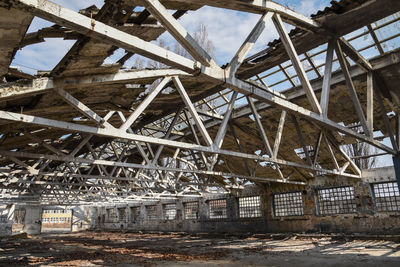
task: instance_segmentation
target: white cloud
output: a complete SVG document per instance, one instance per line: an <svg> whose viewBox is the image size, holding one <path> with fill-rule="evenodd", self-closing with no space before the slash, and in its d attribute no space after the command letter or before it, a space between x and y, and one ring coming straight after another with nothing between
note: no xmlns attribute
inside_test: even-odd
<svg viewBox="0 0 400 267"><path fill-rule="evenodd" d="M318 10L322 10L324 8L329 5L330 0L304 0L299 3L295 5L295 11L296 11L304 15L309 16L312 14L316 13Z"/></svg>
<svg viewBox="0 0 400 267"><path fill-rule="evenodd" d="M183 16L180 20L183 26L191 33L195 32L200 23L205 24L208 30L210 40L213 42L215 49L215 56L218 63L223 64L229 62L252 29L261 15L252 14L217 8L208 7L204 7L196 11L190 12ZM49 39L46 43L37 45L29 46L18 52L15 62L29 66L38 69L50 69L55 66L57 60L61 59L72 45L72 41L53 40ZM300 13L307 15L314 13L328 4L330 0L281 0L280 3L287 3ZM100 9L104 2L103 0L90 0L86 1L78 0L52 0L56 3L76 11L87 7L94 4ZM271 21L261 36L250 54L258 51L266 47L268 42L278 37ZM41 28L50 26L53 24L39 18L35 18L28 32L36 31ZM166 38L173 48L172 37L168 34L164 34L161 38ZM113 56L106 61L110 63L115 60ZM46 53L46 57L42 56Z"/></svg>
<svg viewBox="0 0 400 267"><path fill-rule="evenodd" d="M104 2L103 0L84 0L86 1L78 0L51 0L51 1L60 5L67 8L77 11L88 7L92 5L96 5L99 9L100 8L103 6Z"/></svg>
<svg viewBox="0 0 400 267"><path fill-rule="evenodd" d="M195 31L200 23L206 25L208 30L209 36L215 47L216 60L219 64L223 64L229 62L252 29L258 20L260 16L258 15L235 11L209 7L204 7L194 12L190 12L182 17L180 21L185 28L191 33ZM323 8L328 5L330 0L305 0L301 1L297 0L285 1L277 1L283 4L287 4L296 11L307 16ZM259 51L267 46L268 42L279 37L271 21L258 40L250 54ZM291 28L288 24L286 29L290 30ZM167 34L161 37L166 38Z"/></svg>
<svg viewBox="0 0 400 267"><path fill-rule="evenodd" d="M25 72L32 74L36 74L36 70L50 70L56 66L56 65L64 56L69 50L75 41L59 39L46 39L46 42L28 46L18 51L11 65L18 67ZM104 0L90 0L86 1L78 0L52 0L52 1L65 7L77 11L95 4L100 9L104 3ZM27 32L35 32L42 28L54 25L54 23L35 17L30 26Z"/></svg>
<svg viewBox="0 0 400 267"><path fill-rule="evenodd" d="M195 12L191 12L182 17L181 22L184 27L191 33L195 32L199 24L203 23L207 28L210 40L212 41L215 47L215 52L218 63L222 64L229 62L253 28L260 17L259 15L245 13L229 10L220 9L209 7L204 7ZM263 46L269 41L277 36L271 22L267 26L264 32L256 44L256 47Z"/></svg>
<svg viewBox="0 0 400 267"><path fill-rule="evenodd" d="M56 65L63 57L69 50L74 43L74 41L70 40L65 40L57 38L52 39L46 39L46 42L38 44L28 46L17 52L16 56L11 65L13 66L17 66L25 72L32 74L36 74L36 70L50 70L56 66Z"/></svg>

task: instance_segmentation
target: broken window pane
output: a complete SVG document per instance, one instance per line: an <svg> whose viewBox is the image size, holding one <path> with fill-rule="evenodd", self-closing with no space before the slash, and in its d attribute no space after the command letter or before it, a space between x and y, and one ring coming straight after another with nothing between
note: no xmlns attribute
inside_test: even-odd
<svg viewBox="0 0 400 267"><path fill-rule="evenodd" d="M166 220L174 220L176 217L177 212L176 205L175 203L171 204L167 204L163 205L163 218Z"/></svg>
<svg viewBox="0 0 400 267"><path fill-rule="evenodd" d="M198 211L199 207L198 202L186 202L188 203L184 203L185 219L189 220L190 219L198 219Z"/></svg>
<svg viewBox="0 0 400 267"><path fill-rule="evenodd" d="M226 199L219 199L217 200L210 200L209 203L209 213L210 219L225 218L227 218L227 206Z"/></svg>
<svg viewBox="0 0 400 267"><path fill-rule="evenodd" d="M379 211L399 211L400 209L400 196L399 189L397 183L393 182L387 182L385 183L379 183L373 184L373 191L374 193L376 210Z"/></svg>
<svg viewBox="0 0 400 267"><path fill-rule="evenodd" d="M318 190L318 204L319 214L324 215L335 214L339 214L356 213L356 206L354 194L354 187L348 186L346 187L341 187L325 189Z"/></svg>

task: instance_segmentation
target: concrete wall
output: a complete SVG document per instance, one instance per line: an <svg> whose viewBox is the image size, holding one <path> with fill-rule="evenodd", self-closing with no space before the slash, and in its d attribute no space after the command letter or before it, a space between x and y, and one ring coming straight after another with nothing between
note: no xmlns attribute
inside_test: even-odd
<svg viewBox="0 0 400 267"><path fill-rule="evenodd" d="M89 229L92 227L91 222L91 218L95 215L91 214L89 217L90 210L90 206L73 206L75 207L71 207L73 212L71 213L73 214L72 219L72 231L74 232Z"/></svg>
<svg viewBox="0 0 400 267"><path fill-rule="evenodd" d="M264 190L264 198L266 202L266 208L265 213L269 224L268 228L270 232L337 232L352 233L356 232L376 234L391 234L400 232L400 211L377 211L375 205L375 201L372 188L372 183L390 182L396 182L393 168L384 168L367 171L363 173L363 179L358 180L347 178L342 178L318 177L306 187L283 185L272 185ZM347 214L322 215L318 214L318 207L316 204L317 190L325 188L333 188L343 186L353 186L354 190L356 206L356 212ZM277 193L292 192L294 191L301 191L304 204L304 216L282 217L275 217L273 213L273 195Z"/></svg>
<svg viewBox="0 0 400 267"><path fill-rule="evenodd" d="M184 232L241 232L245 233L250 232L257 232L261 233L267 231L267 223L265 217L247 219L238 217L238 206L237 197L233 195L217 195L211 197L191 199L182 199L175 201L147 201L139 204L97 207L97 217L93 225L97 228L110 230L123 229L127 229L137 231L161 231ZM227 218L223 219L209 219L209 212L208 201L214 199L227 199ZM199 207L198 219L185 220L184 216L184 203L198 201ZM164 219L163 212L163 206L171 203L176 203L177 215L175 219L171 220ZM158 219L154 220L148 220L146 206L157 206L157 215ZM140 214L139 218L133 218L131 207L140 207ZM255 188L251 192L247 192L248 195L260 195L260 191ZM111 213L106 211L111 209L116 216L107 216ZM124 210L126 215L122 218L120 210Z"/></svg>
<svg viewBox="0 0 400 267"><path fill-rule="evenodd" d="M306 186L300 186L285 184L269 184L262 187L250 187L240 192L233 192L228 195L209 195L199 199L182 199L171 201L149 201L128 205L91 207L92 228L111 229L127 229L137 231L172 231L195 232L252 232L256 233L269 232L333 232L383 234L399 233L400 227L400 211L382 212L377 212L371 187L373 183L395 181L394 171L392 167L365 171L362 179L353 179L341 177L317 177ZM343 186L353 186L356 206L356 211L348 214L320 215L318 211L317 200L317 190L325 188L333 188ZM274 194L286 193L289 192L300 192L303 203L304 214L300 216L294 216L278 217L274 215L273 204ZM239 197L259 195L261 199L261 208L262 216L258 218L239 218L239 212L238 201ZM227 201L227 219L210 219L208 203L209 199L218 199L224 197ZM199 201L199 216L197 220L184 220L184 202ZM163 219L163 206L169 203L176 203L177 215L174 220ZM151 220L147 218L146 206L157 205L157 220ZM140 206L140 218L132 218L131 207Z"/></svg>
<svg viewBox="0 0 400 267"><path fill-rule="evenodd" d="M17 205L1 206L0 204L0 216L2 216L0 222L0 236L6 236L15 233L24 232L31 235L40 234L42 230L42 213L43 209L72 209L72 223L70 228L63 230L80 231L96 227L91 221L91 218L95 218L95 214L90 214L91 210L89 206L51 206L33 205L15 204ZM25 215L21 224L17 224L13 219L14 215L14 210L21 210L25 211ZM93 210L97 212L97 207ZM5 220L3 216L7 216Z"/></svg>
<svg viewBox="0 0 400 267"><path fill-rule="evenodd" d="M35 206L31 205L27 206L24 206L25 210L24 228L23 229L24 232L30 235L40 234L41 232L41 221L42 207L39 205Z"/></svg>
<svg viewBox="0 0 400 267"><path fill-rule="evenodd" d="M0 205L0 236L4 236L11 235L12 233L12 228L13 222L12 218L14 207L11 205Z"/></svg>
<svg viewBox="0 0 400 267"><path fill-rule="evenodd" d="M74 232L79 231L85 230L91 228L90 219L94 215L90 216L89 217L90 207L88 206L42 206L42 209L49 209L53 210L58 209L68 209L72 210L72 220L70 228L70 230Z"/></svg>
<svg viewBox="0 0 400 267"><path fill-rule="evenodd" d="M64 231L69 230L74 232L76 231L80 231L85 230L91 228L90 219L90 218L94 216L89 216L90 208L89 206L42 206L42 209L48 209L52 210L63 209L68 209L72 210L72 218L71 224L68 224L68 228L61 229ZM58 230L55 228L53 228L53 230ZM60 224L63 225L65 224Z"/></svg>

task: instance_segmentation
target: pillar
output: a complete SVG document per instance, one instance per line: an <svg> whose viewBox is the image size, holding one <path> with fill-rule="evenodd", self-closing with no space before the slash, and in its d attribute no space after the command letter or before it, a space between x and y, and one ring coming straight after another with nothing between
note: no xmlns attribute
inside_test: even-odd
<svg viewBox="0 0 400 267"><path fill-rule="evenodd" d="M227 218L230 220L234 220L239 217L239 209L238 200L234 195L230 195L226 198L227 204Z"/></svg>
<svg viewBox="0 0 400 267"><path fill-rule="evenodd" d="M395 173L397 181L397 184L399 188L399 192L400 190L400 153L399 153L393 157L393 161L394 165Z"/></svg>

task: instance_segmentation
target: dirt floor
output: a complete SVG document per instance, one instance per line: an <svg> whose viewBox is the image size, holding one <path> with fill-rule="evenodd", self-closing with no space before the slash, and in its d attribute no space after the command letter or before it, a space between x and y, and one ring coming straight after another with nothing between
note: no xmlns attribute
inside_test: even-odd
<svg viewBox="0 0 400 267"><path fill-rule="evenodd" d="M84 232L65 234L42 234L38 236L21 236L0 239L0 266L189 266L324 266L400 266L400 243L380 240L361 240L348 237L328 236L319 237L292 235L237 237L239 236L216 236L169 234L154 234L99 232L88 231Z"/></svg>

